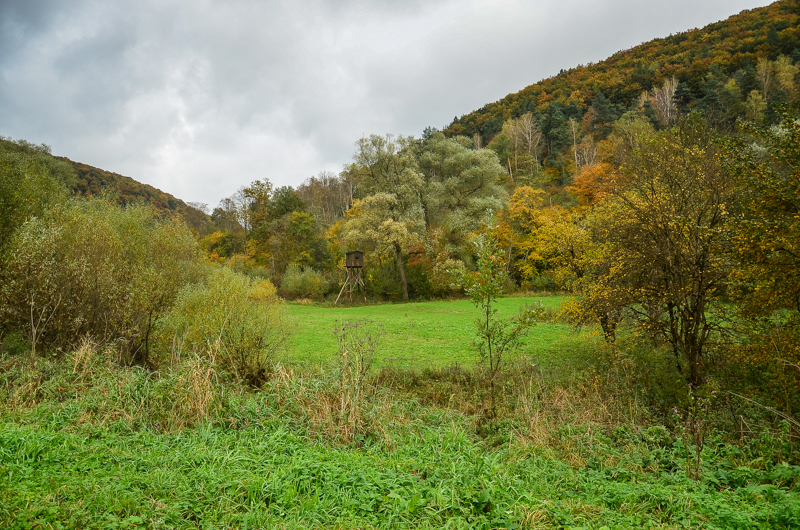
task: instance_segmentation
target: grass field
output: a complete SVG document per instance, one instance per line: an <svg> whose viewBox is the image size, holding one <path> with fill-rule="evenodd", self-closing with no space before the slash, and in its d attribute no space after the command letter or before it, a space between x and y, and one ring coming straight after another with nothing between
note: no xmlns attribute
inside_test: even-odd
<svg viewBox="0 0 800 530"><path fill-rule="evenodd" d="M481 387L472 340L477 309L465 301L338 307L287 304L288 320L295 331L282 365L259 390L244 388L203 358L187 359L177 369L161 373L116 365L101 346L52 358L29 359L0 352L0 529L258 528L301 529L333 528L571 529L781 529L800 528L800 465L790 431L764 430L760 436L737 442L719 433L706 432L699 447L680 419L660 424L647 414L627 378L633 365L622 360L617 369L597 358L601 340L593 330L579 332L564 324L547 321L535 325L518 355L533 363L514 365L498 384L504 393L500 414L488 424L479 407ZM376 360L395 380L368 379L362 399L336 363L335 321L368 319L384 325ZM552 316L564 298L507 298L498 303L501 318L516 314L520 305L541 301Z"/></svg>
<svg viewBox="0 0 800 530"><path fill-rule="evenodd" d="M74 432L0 424L0 524L5 529L64 528L204 528L280 529L321 528L448 528L455 529L530 528L616 529L649 528L759 529L796 528L800 520L800 500L791 486L800 472L797 467L776 467L773 471L737 466L732 461L746 456L723 448L708 452L705 479L696 483L681 472L683 449L666 446L656 435L651 442L622 429L613 438L564 429L561 436L592 443L584 452L595 459L587 466L575 466L538 449L512 444L493 449L473 438L463 421L443 413L420 414L394 451L378 445L339 447L314 444L285 420L262 418L246 429L204 427L174 435L160 435L153 432L86 428ZM602 458L604 451L622 455L614 461Z"/></svg>
<svg viewBox="0 0 800 530"><path fill-rule="evenodd" d="M394 304L326 307L313 305L289 304L289 322L294 331L285 360L292 364L313 365L330 362L337 351L335 336L332 332L338 321L372 320L383 327L379 350L376 354L376 367L438 367L457 364L467 367L473 366L477 358L475 350L471 345L475 334L475 321L481 313L467 300ZM531 329L519 354L535 357L545 363L571 361L562 357L564 350L585 350L586 343L595 343L597 336L576 331L570 325L543 321ZM558 296L539 297L507 297L499 300L497 306L499 318L508 318L518 314L520 306L540 302L550 314L556 313L564 297Z"/></svg>

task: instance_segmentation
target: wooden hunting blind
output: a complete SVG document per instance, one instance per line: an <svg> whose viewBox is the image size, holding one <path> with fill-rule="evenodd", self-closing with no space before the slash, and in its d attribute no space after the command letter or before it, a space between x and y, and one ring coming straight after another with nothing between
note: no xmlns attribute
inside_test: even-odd
<svg viewBox="0 0 800 530"><path fill-rule="evenodd" d="M358 268L363 267L363 251L351 251L346 253L346 268Z"/></svg>
<svg viewBox="0 0 800 530"><path fill-rule="evenodd" d="M353 294L354 288L357 292L359 296L363 287L364 291L364 301L366 304L366 289L362 277L362 270L364 262L362 251L351 251L346 253L345 258L346 278L334 305L337 304L342 294L347 290L349 294L349 300L352 304L353 298Z"/></svg>

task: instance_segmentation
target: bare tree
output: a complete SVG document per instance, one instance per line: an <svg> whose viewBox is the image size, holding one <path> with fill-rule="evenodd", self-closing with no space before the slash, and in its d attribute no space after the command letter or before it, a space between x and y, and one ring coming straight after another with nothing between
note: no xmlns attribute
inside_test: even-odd
<svg viewBox="0 0 800 530"><path fill-rule="evenodd" d="M678 83L676 78L674 77L665 81L661 88L657 88L653 89L651 102L657 117L666 125L671 125L677 117L677 107L674 98Z"/></svg>
<svg viewBox="0 0 800 530"><path fill-rule="evenodd" d="M511 152L513 160L515 173L520 171L520 165L523 171L534 172L538 165L538 158L541 148L542 133L532 113L527 113L517 119L511 119L504 124L503 131L509 139Z"/></svg>
<svg viewBox="0 0 800 530"><path fill-rule="evenodd" d="M580 167L578 157L578 139L580 135L581 130L581 126L575 118L570 118L568 121L570 132L573 142L573 149L575 169L577 171Z"/></svg>
<svg viewBox="0 0 800 530"><path fill-rule="evenodd" d="M221 227L222 228L230 232L235 232L239 226L237 219L235 202L230 198L222 198L212 214L213 215L212 219L216 218Z"/></svg>
<svg viewBox="0 0 800 530"><path fill-rule="evenodd" d="M245 187L241 186L230 198L230 200L233 204L233 212L238 223L243 229L245 248L247 244L247 236L252 224L251 219L251 206L253 202L252 196L247 192Z"/></svg>
<svg viewBox="0 0 800 530"><path fill-rule="evenodd" d="M479 150L483 148L482 138L479 132L475 132L473 136L473 141L475 148L475 149Z"/></svg>
<svg viewBox="0 0 800 530"><path fill-rule="evenodd" d="M326 224L331 225L343 216L353 203L354 193L354 183L343 175L338 175L330 171L322 171L316 176L310 177L298 187L297 193L306 204L311 213Z"/></svg>
<svg viewBox="0 0 800 530"><path fill-rule="evenodd" d="M187 206L188 205L198 210L199 210L207 215L210 215L211 211L207 203L192 201L191 202L187 202Z"/></svg>
<svg viewBox="0 0 800 530"><path fill-rule="evenodd" d="M591 135L589 135L582 140L575 148L576 171L586 166L596 164L599 151Z"/></svg>
<svg viewBox="0 0 800 530"><path fill-rule="evenodd" d="M757 77L761 87L761 92L765 100L769 100L772 90L772 82L773 66L772 62L763 57L759 59L757 66Z"/></svg>

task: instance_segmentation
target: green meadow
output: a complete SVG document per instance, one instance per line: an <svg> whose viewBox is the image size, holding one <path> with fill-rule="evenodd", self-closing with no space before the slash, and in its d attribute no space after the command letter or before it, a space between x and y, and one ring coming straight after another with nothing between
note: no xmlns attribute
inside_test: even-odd
<svg viewBox="0 0 800 530"><path fill-rule="evenodd" d="M468 300L454 300L400 304L320 306L289 303L287 325L292 328L292 337L284 359L289 363L309 366L330 363L339 349L333 331L338 322L370 320L376 322L375 331L381 333L379 350L376 354L375 365L381 367L421 368L454 365L473 367L477 359L472 343L475 332L474 322L481 314ZM566 324L554 322L542 322L531 328L518 354L538 357L548 363L557 353L597 339L592 333L580 332ZM548 315L556 315L565 296L545 296L541 297L505 297L497 302L498 318L509 318L518 314L521 306L540 303Z"/></svg>

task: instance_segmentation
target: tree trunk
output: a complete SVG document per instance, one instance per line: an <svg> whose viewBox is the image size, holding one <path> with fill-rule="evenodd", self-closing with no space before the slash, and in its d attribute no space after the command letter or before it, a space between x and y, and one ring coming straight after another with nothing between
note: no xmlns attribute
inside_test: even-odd
<svg viewBox="0 0 800 530"><path fill-rule="evenodd" d="M514 238L514 233L512 229L510 236L510 240L507 258L506 268L506 272L510 272L510 268L513 250Z"/></svg>
<svg viewBox="0 0 800 530"><path fill-rule="evenodd" d="M408 293L407 284L402 254L401 250L399 246L395 246L396 254L396 258L398 266L401 281L403 298L404 301L408 301Z"/></svg>
<svg viewBox="0 0 800 530"><path fill-rule="evenodd" d="M613 316L607 312L600 314L599 318L602 330L603 330L604 338L607 344L613 345L615 342L615 333L617 325L617 319Z"/></svg>

